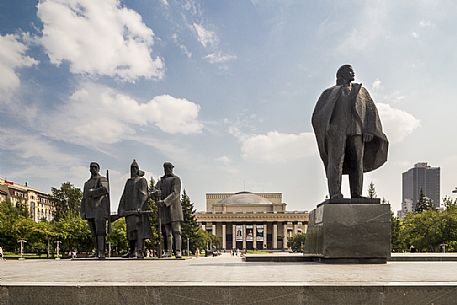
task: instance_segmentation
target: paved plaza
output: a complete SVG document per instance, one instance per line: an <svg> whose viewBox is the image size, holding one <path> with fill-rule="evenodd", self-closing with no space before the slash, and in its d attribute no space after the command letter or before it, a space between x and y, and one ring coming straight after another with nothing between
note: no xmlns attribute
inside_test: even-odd
<svg viewBox="0 0 457 305"><path fill-rule="evenodd" d="M219 257L197 258L182 260L108 260L104 261L64 260L11 260L0 262L0 305L27 304L27 299L33 304L48 304L40 301L39 295L48 294L44 297L65 297L60 304L70 304L78 300L81 305L85 302L96 304L102 301L106 304L127 304L129 299L120 297L132 293L121 290L141 286L142 292L132 292L133 297L145 297L143 289L151 296L145 304L179 304L177 297L184 304L325 304L325 298L340 298L343 294L348 301L351 295L356 297L357 302L327 304L451 304L457 299L457 262L390 262L386 264L364 265L331 265L312 263L246 263L240 258L225 254ZM399 295L407 299L396 302L388 301ZM93 294L90 289L109 289L106 295L100 290ZM70 292L73 287L78 293ZM5 302L8 298L14 301ZM318 298L311 302L317 294ZM107 298L113 302L105 302ZM23 296L28 293L28 299ZM373 300L365 303L367 299Z"/></svg>

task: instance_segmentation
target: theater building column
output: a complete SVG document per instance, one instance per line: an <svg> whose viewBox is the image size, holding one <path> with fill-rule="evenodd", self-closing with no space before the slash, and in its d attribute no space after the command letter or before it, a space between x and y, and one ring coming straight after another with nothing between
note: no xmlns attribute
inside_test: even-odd
<svg viewBox="0 0 457 305"><path fill-rule="evenodd" d="M232 223L232 248L235 249L237 248L236 243L236 227L235 223Z"/></svg>
<svg viewBox="0 0 457 305"><path fill-rule="evenodd" d="M243 224L243 250L247 248L246 245L246 224Z"/></svg>
<svg viewBox="0 0 457 305"><path fill-rule="evenodd" d="M283 249L287 250L288 249L287 244L287 222L284 222L283 225Z"/></svg>
<svg viewBox="0 0 457 305"><path fill-rule="evenodd" d="M268 233L267 228L268 230L267 225L267 223L264 224L264 229L263 244L263 249L267 249L267 239Z"/></svg>
<svg viewBox="0 0 457 305"><path fill-rule="evenodd" d="M224 224L226 223L222 224L222 248L225 252L226 248L226 224Z"/></svg>
<svg viewBox="0 0 457 305"><path fill-rule="evenodd" d="M218 236L216 234L216 224L213 224L212 227L212 233L214 236Z"/></svg>
<svg viewBox="0 0 457 305"><path fill-rule="evenodd" d="M253 226L253 249L255 250L257 248L257 244L256 235L257 226L255 223Z"/></svg>
<svg viewBox="0 0 457 305"><path fill-rule="evenodd" d="M272 245L273 249L277 249L278 247L278 242L277 244L278 238L278 227L277 223L274 223L273 226L273 236Z"/></svg>

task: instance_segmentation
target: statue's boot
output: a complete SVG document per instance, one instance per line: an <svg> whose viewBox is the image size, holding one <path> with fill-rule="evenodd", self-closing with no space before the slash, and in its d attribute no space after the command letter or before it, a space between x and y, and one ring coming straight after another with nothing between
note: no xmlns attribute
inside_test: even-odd
<svg viewBox="0 0 457 305"><path fill-rule="evenodd" d="M136 244L136 248L135 257L138 259L143 259L144 257L144 241L142 240L137 240Z"/></svg>
<svg viewBox="0 0 457 305"><path fill-rule="evenodd" d="M163 257L171 257L173 253L172 247L173 243L173 239L171 234L169 234L166 236L167 240L167 249Z"/></svg>
<svg viewBox="0 0 457 305"><path fill-rule="evenodd" d="M127 253L122 256L122 258L130 258L134 257L135 249L135 241L129 241L129 249Z"/></svg>
<svg viewBox="0 0 457 305"><path fill-rule="evenodd" d="M182 257L181 252L182 239L181 238L181 232L179 231L175 231L177 232L173 232L175 244L176 254L176 258L180 258Z"/></svg>
<svg viewBox="0 0 457 305"><path fill-rule="evenodd" d="M96 258L98 254L98 246L97 237L94 237L93 239L93 243L95 250L87 257L92 258Z"/></svg>
<svg viewBox="0 0 457 305"><path fill-rule="evenodd" d="M105 246L106 242L105 240L105 236L97 236L97 257L100 259L105 259Z"/></svg>

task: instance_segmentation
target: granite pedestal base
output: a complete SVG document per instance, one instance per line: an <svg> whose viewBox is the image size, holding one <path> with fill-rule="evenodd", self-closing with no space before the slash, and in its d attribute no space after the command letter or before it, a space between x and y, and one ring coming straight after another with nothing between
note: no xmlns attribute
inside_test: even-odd
<svg viewBox="0 0 457 305"><path fill-rule="evenodd" d="M385 263L390 256L391 250L391 214L390 205L386 204L380 204L379 199L358 198L354 199L327 200L310 212L309 219L309 223L305 245L304 254L315 257L319 262L328 263Z"/></svg>

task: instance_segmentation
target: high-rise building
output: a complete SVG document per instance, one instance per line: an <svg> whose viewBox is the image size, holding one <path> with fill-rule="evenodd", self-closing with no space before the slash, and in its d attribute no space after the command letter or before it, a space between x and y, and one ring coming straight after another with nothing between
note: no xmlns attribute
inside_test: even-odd
<svg viewBox="0 0 457 305"><path fill-rule="evenodd" d="M402 174L402 188L403 192L402 201L402 210L405 212L410 212L415 210L417 203L419 199L421 190L426 197L430 199L436 208L440 207L440 167L431 167L425 162L414 164L414 167Z"/></svg>

